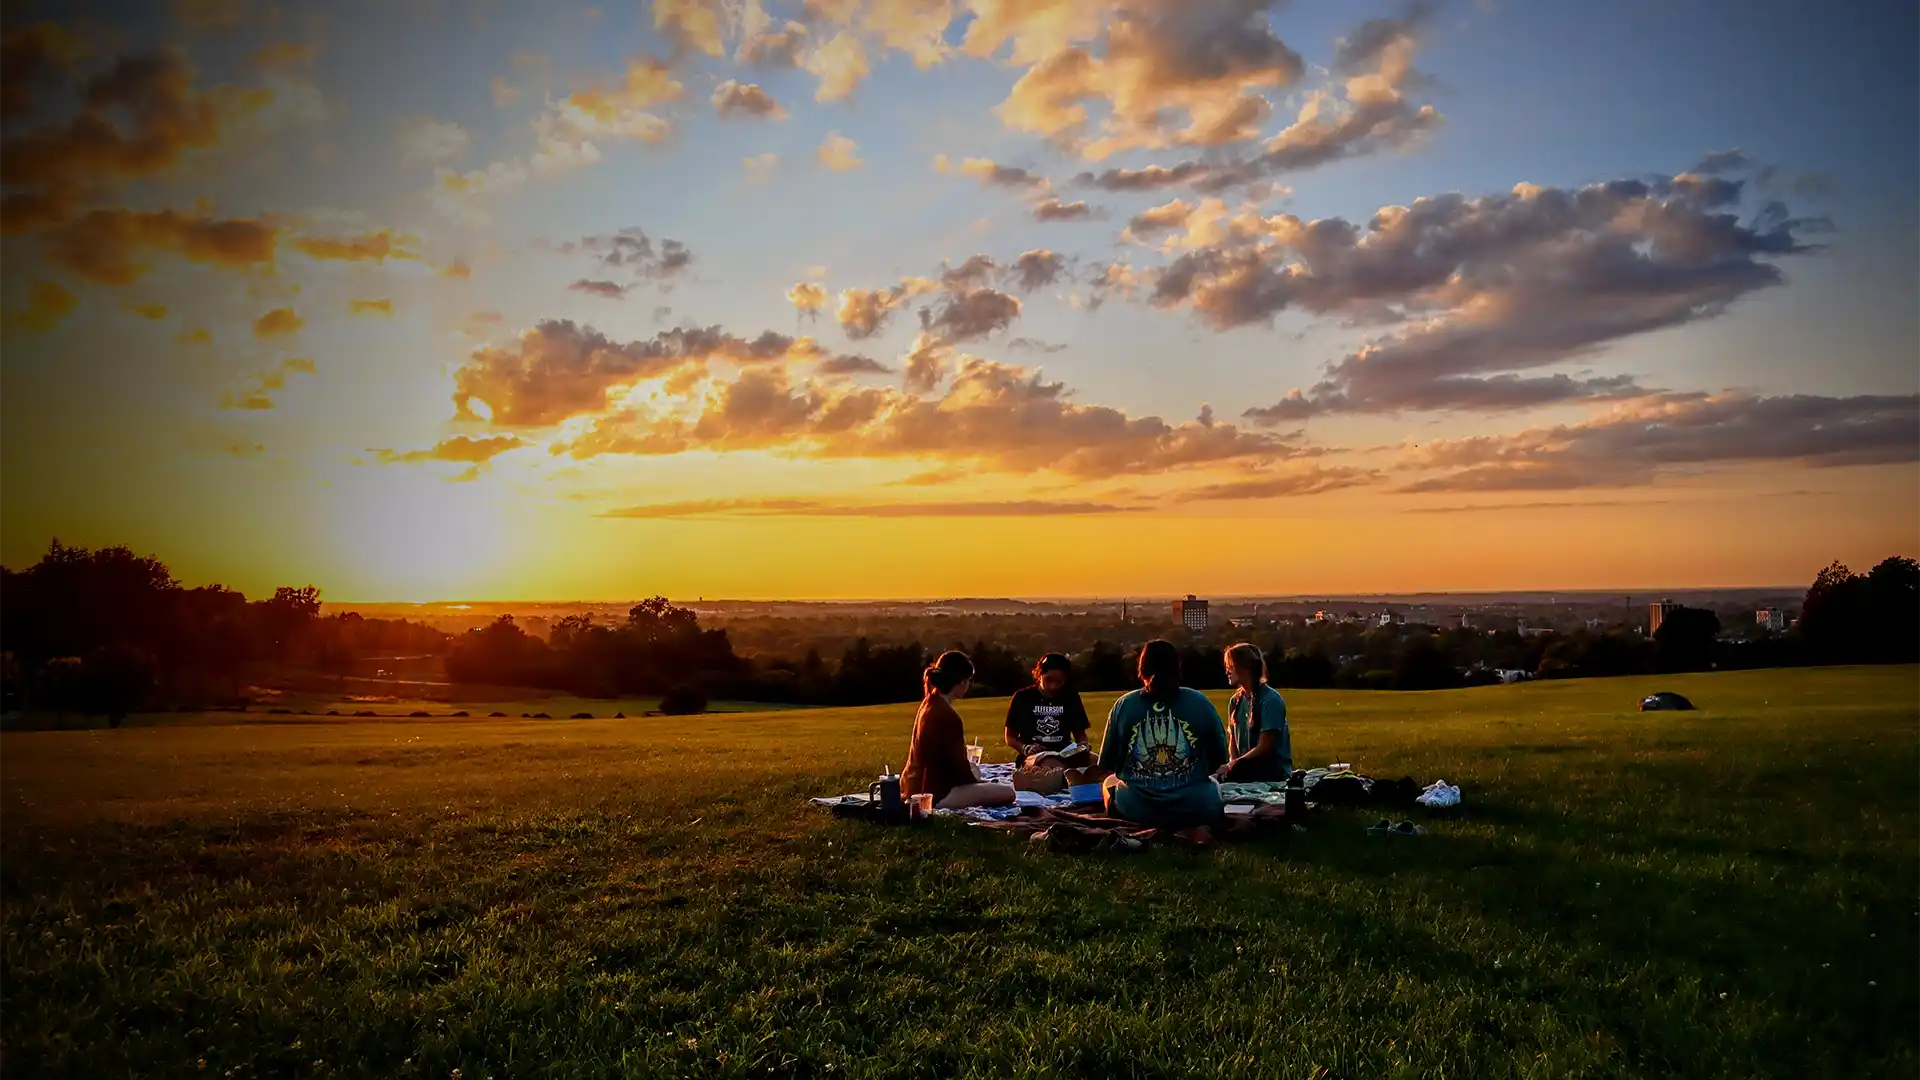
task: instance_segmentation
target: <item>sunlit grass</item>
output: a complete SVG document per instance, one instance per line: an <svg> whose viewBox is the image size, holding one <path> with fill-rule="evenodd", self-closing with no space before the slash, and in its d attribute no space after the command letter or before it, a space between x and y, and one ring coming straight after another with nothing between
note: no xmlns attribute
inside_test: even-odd
<svg viewBox="0 0 1920 1080"><path fill-rule="evenodd" d="M9 1075L416 1076L796 1075L1587 1076L1913 1076L1915 1069L1919 744L1915 668L1786 671L1560 683L1437 693L1289 692L1297 758L1463 784L1468 807L1420 841L1368 840L1365 814L1326 813L1304 837L1108 860L1050 856L1019 839L946 824L923 830L878 830L803 807L806 796L855 789L904 754L910 706L616 721L320 721L254 716L177 717L123 730L0 735L0 872L7 943L0 1017ZM1700 714L1637 714L1633 703L1656 687L1689 694ZM970 732L993 747L1003 701L962 702Z"/></svg>

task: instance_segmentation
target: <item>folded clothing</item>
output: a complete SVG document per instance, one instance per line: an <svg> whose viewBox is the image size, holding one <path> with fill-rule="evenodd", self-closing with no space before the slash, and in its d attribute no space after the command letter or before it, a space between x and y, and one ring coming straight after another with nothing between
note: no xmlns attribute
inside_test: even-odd
<svg viewBox="0 0 1920 1080"><path fill-rule="evenodd" d="M1431 807L1440 808L1459 806L1461 800L1461 789L1455 785L1449 785L1442 779L1428 786L1415 800L1419 804Z"/></svg>

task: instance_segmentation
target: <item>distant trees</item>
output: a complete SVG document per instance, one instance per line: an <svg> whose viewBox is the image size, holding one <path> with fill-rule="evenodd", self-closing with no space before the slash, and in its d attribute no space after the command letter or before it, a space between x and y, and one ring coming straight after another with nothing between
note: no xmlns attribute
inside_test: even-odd
<svg viewBox="0 0 1920 1080"><path fill-rule="evenodd" d="M0 645L6 706L102 714L112 719L158 701L200 701L237 694L248 675L263 666L315 667L343 671L353 658L389 651L438 652L446 637L426 627L397 620L365 620L356 615L321 617L319 591L312 586L282 587L270 599L251 603L242 593L217 585L186 589L163 562L121 546L90 550L54 541L40 561L22 571L0 568Z"/></svg>
<svg viewBox="0 0 1920 1080"><path fill-rule="evenodd" d="M1282 688L1354 687L1432 689L1492 682L1515 670L1562 678L1801 664L1920 661L1920 567L1909 557L1888 558L1862 576L1837 563L1821 571L1807 591L1800 620L1782 635L1742 625L1727 635L1716 612L1686 606L1671 611L1651 637L1625 625L1543 634L1354 621L1289 623L1252 631L1221 624L1198 634L1173 625L1165 612L1140 612L1129 622L1110 612L1032 613L749 615L706 627L695 612L658 595L632 606L624 619L603 622L585 614L561 618L543 640L508 615L453 638L418 623L326 614L314 586L284 586L260 602L217 584L187 589L161 561L120 546L91 550L54 542L40 561L23 571L0 568L0 698L6 706L119 716L155 702L202 702L238 696L248 680L289 668L343 678L373 659L443 656L446 675L455 682L550 688L589 696L662 695L677 709L699 711L713 698L816 704L906 703L920 697L922 668L943 647L963 647L976 662L975 694L1004 695L1029 682L1032 662L1049 650L1069 653L1082 691L1118 691L1136 687L1135 658L1143 641L1162 636L1180 642L1186 684L1207 690L1225 687L1222 647L1254 633L1267 656L1270 682Z"/></svg>
<svg viewBox="0 0 1920 1080"><path fill-rule="evenodd" d="M491 624L456 637L446 657L446 670L452 681L562 689L587 696L607 697L628 694L663 694L676 686L717 686L734 680L745 667L733 651L725 630L703 630L693 611L673 605L663 597L654 597L633 607L624 623L602 626L583 614L560 619L545 641L526 633L510 615L502 615Z"/></svg>
<svg viewBox="0 0 1920 1080"><path fill-rule="evenodd" d="M1855 575L1837 561L1819 573L1806 594L1798 629L1817 662L1913 662L1920 657L1920 567L1912 558L1894 557L1880 561L1867 575Z"/></svg>

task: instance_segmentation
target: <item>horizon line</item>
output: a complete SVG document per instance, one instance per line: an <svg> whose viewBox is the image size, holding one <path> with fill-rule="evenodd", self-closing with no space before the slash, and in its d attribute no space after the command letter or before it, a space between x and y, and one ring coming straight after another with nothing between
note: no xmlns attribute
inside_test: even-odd
<svg viewBox="0 0 1920 1080"><path fill-rule="evenodd" d="M1435 589L1392 592L1330 592L1283 594L1147 594L958 596L902 597L760 597L725 596L667 599L673 604L935 604L961 602L1007 602L1052 604L1137 602L1166 604L1193 595L1198 599L1220 602L1290 602L1375 601L1417 597L1461 597L1515 595L1578 596L1626 596L1720 592L1805 591L1807 586L1794 584L1754 584L1723 586L1651 586L1608 588L1524 588L1453 590ZM427 607L483 604L496 606L517 604L550 606L638 604L648 596L591 599L496 599L466 598L430 600L322 600L322 606L347 607L377 605Z"/></svg>

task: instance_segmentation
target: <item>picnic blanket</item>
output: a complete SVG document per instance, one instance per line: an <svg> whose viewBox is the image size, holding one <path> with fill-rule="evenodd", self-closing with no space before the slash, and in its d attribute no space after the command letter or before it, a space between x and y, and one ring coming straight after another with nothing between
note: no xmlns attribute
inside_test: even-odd
<svg viewBox="0 0 1920 1080"><path fill-rule="evenodd" d="M960 817L976 822L1008 821L1030 812L1051 809L1066 809L1075 805L1069 793L1047 795L1023 790L1017 791L1014 805L998 807L976 807L954 810L934 810L935 816ZM868 804L869 796L865 791L843 795L808 799L811 805L827 808L848 807L862 807ZM1015 767L1012 763L984 763L978 766L981 782L1011 783Z"/></svg>
<svg viewBox="0 0 1920 1080"><path fill-rule="evenodd" d="M1171 841L1195 844L1206 844L1191 829L1172 830L1143 826L1128 820L1109 816L1102 811L1047 808L1036 813L1004 820L974 822L976 826L1032 836L1060 825L1096 835L1109 834L1127 837L1149 843ZM1289 825L1278 807L1262 806L1249 814L1232 816L1210 830L1211 838L1243 839Z"/></svg>

